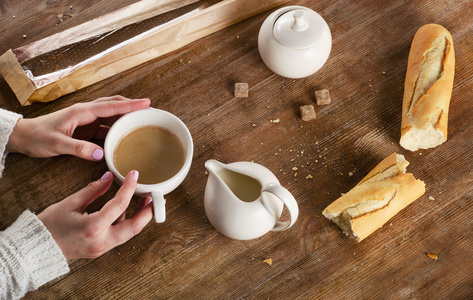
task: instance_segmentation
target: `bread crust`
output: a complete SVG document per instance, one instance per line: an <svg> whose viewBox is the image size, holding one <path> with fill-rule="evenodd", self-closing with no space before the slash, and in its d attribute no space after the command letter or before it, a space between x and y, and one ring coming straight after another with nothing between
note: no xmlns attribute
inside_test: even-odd
<svg viewBox="0 0 473 300"><path fill-rule="evenodd" d="M401 146L412 151L434 147L446 141L447 137L448 113L454 78L455 59L452 36L448 30L438 24L428 24L421 27L414 36L410 50L404 88L401 131ZM425 144L423 134L431 134L435 130L434 134L438 135L438 141ZM413 130L419 130L419 135L414 138L408 134ZM429 60L429 55L434 56L434 51L439 51L439 55ZM430 73L430 81L426 79ZM435 66L439 62L439 67Z"/></svg>
<svg viewBox="0 0 473 300"><path fill-rule="evenodd" d="M413 175L409 173L406 174L406 167L408 163L402 155L393 153L380 162L362 181L351 190L336 200L324 209L323 215L334 222L348 235L352 235L360 242L384 224L401 210L413 202L425 193L425 185L423 181L415 179ZM387 172L387 176L383 176L382 172Z"/></svg>
<svg viewBox="0 0 473 300"><path fill-rule="evenodd" d="M393 168L392 172L394 172L397 174L404 174L409 163L403 156L398 154L394 152L388 156L384 159L364 177L357 185L359 185L374 178L376 175L384 173L390 168Z"/></svg>

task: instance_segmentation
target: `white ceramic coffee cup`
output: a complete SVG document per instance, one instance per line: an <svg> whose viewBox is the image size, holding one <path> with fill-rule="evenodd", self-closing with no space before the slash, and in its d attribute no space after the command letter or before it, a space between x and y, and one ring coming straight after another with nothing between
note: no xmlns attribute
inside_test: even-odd
<svg viewBox="0 0 473 300"><path fill-rule="evenodd" d="M113 124L106 137L104 147L104 154L107 165L118 183L122 184L124 180L124 176L118 172L114 163L114 151L121 138L134 129L145 126L153 125L162 127L167 129L176 135L180 140L184 148L185 158L184 164L177 174L165 181L154 184L138 184L134 195L143 196L151 195L153 199L153 203L155 219L157 223L165 222L166 216L164 196L178 187L183 181L187 175L191 165L193 154L193 141L189 130L185 124L176 116L166 111L152 108L142 110L136 111L124 115Z"/></svg>

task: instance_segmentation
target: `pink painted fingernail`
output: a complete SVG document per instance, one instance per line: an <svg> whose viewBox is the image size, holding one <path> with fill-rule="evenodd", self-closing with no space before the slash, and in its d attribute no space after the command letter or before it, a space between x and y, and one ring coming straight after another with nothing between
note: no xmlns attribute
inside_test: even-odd
<svg viewBox="0 0 473 300"><path fill-rule="evenodd" d="M92 154L92 158L95 160L100 160L102 159L104 155L103 150L97 148L96 150L95 148Z"/></svg>
<svg viewBox="0 0 473 300"><path fill-rule="evenodd" d="M139 176L139 172L135 170L134 172L133 170L133 176L137 182Z"/></svg>
<svg viewBox="0 0 473 300"><path fill-rule="evenodd" d="M152 198L150 197L149 196L146 200L145 205L146 206L152 202Z"/></svg>
<svg viewBox="0 0 473 300"><path fill-rule="evenodd" d="M108 171L106 172L105 172L101 178L102 181L104 181L108 179L110 177L111 173L112 172Z"/></svg>

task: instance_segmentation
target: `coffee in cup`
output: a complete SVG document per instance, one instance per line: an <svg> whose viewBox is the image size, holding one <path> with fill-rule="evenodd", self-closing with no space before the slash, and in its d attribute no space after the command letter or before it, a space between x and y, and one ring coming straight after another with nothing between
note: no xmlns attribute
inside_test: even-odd
<svg viewBox="0 0 473 300"><path fill-rule="evenodd" d="M149 108L126 114L114 123L107 134L104 145L105 158L108 168L114 175L116 181L121 185L127 173L132 170L136 170L140 173L135 193L138 197L151 195L153 199L153 205L155 220L159 223L164 222L166 217L164 196L178 187L183 181L187 175L191 165L193 154L193 140L188 128L179 118L172 114L160 109Z"/></svg>
<svg viewBox="0 0 473 300"><path fill-rule="evenodd" d="M129 172L136 169L139 173L138 183L145 184L156 184L168 180L178 173L184 164L185 160L185 155L182 143L176 135L169 130L163 127L154 125L147 125L133 130L124 136L119 142L115 149L113 161L116 168L119 173L124 176Z"/></svg>

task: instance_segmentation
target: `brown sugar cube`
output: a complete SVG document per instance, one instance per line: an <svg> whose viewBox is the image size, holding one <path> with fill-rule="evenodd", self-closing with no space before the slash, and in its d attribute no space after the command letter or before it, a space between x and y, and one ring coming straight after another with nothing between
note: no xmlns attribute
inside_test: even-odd
<svg viewBox="0 0 473 300"><path fill-rule="evenodd" d="M235 97L241 98L242 97L248 97L248 92L249 88L248 83L235 83L235 88L234 93Z"/></svg>
<svg viewBox="0 0 473 300"><path fill-rule="evenodd" d="M300 109L301 119L304 121L308 121L316 118L316 114L313 105L303 105L305 106L301 106Z"/></svg>
<svg viewBox="0 0 473 300"><path fill-rule="evenodd" d="M321 89L323 90L319 90L315 91L315 94L317 105L326 105L330 104L331 100L330 94L328 89Z"/></svg>

